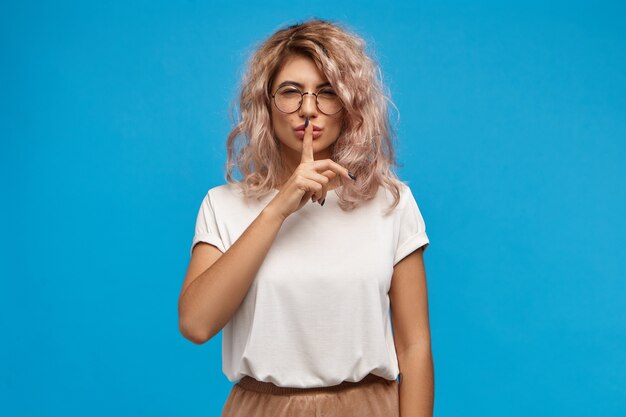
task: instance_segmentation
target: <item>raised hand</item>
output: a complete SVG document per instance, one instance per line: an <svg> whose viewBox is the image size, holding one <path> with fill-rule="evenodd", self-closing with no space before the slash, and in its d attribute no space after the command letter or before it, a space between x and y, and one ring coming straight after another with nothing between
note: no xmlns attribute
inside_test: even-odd
<svg viewBox="0 0 626 417"><path fill-rule="evenodd" d="M272 205L284 219L291 214L303 207L310 198L314 201L324 201L329 183L335 176L339 175L349 180L353 180L356 178L351 177L347 169L334 161L330 159L318 160L314 160L313 143L313 127L307 115L305 123L305 130L300 164L295 170L279 192L268 205Z"/></svg>

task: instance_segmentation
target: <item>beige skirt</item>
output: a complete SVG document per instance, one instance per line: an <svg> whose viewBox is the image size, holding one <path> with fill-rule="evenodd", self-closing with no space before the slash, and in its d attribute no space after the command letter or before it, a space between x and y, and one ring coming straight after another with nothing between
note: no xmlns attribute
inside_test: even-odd
<svg viewBox="0 0 626 417"><path fill-rule="evenodd" d="M399 386L397 380L389 380L369 373L365 378L357 382L345 381L338 385L328 387L306 388L279 387L272 383L259 381L247 375L233 386L222 411L221 417L368 417L399 417Z"/></svg>

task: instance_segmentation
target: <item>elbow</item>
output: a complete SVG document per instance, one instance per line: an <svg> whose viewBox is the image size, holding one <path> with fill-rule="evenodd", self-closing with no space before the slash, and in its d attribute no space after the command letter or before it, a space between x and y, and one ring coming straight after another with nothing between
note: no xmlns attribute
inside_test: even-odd
<svg viewBox="0 0 626 417"><path fill-rule="evenodd" d="M182 335L188 340L195 344L200 345L205 343L212 338L212 333L204 329L200 329L196 326L192 325L183 319L179 319L179 330Z"/></svg>

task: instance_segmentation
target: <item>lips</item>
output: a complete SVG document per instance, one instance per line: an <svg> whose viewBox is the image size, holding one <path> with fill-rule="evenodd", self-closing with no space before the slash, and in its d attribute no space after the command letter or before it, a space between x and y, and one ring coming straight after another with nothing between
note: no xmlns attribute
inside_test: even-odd
<svg viewBox="0 0 626 417"><path fill-rule="evenodd" d="M303 139L305 135L305 131L303 130L294 130L294 134L300 139ZM322 135L323 132L318 130L319 131L315 131L312 133L312 137L314 140L318 138Z"/></svg>
<svg viewBox="0 0 626 417"><path fill-rule="evenodd" d="M305 129L304 123L294 128L295 131L304 131ZM324 128L319 127L315 125L313 125L313 130L316 131L320 131Z"/></svg>

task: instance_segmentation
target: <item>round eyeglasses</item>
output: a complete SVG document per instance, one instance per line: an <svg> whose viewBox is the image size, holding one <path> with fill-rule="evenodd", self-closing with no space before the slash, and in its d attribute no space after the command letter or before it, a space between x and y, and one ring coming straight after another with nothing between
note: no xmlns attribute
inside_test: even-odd
<svg viewBox="0 0 626 417"><path fill-rule="evenodd" d="M302 92L297 88L293 86L285 86L280 88L271 96L274 100L276 108L281 112L289 114L299 110L303 102L304 95L309 94L315 96L316 100L316 104L319 111L327 115L333 115L339 112L343 107L343 103L336 93L330 88L323 88L316 93Z"/></svg>

